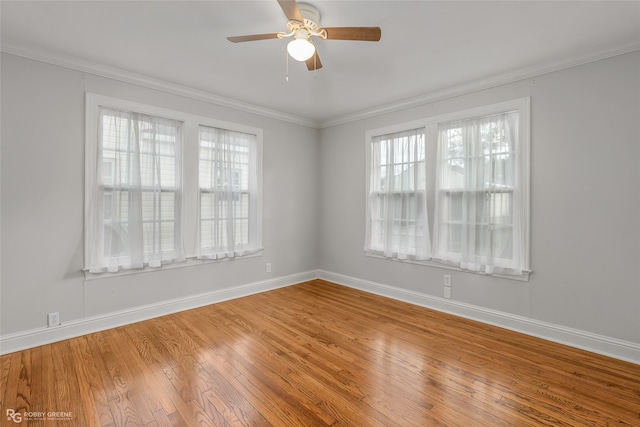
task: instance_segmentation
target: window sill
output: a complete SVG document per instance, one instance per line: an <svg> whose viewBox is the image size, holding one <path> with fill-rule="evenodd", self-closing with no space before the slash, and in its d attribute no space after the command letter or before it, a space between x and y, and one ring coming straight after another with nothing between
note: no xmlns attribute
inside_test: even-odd
<svg viewBox="0 0 640 427"><path fill-rule="evenodd" d="M466 273L490 277L495 277L524 282L528 282L532 270L523 270L521 275L498 273L489 275L481 272L475 272L470 270L466 270L459 267L452 263L440 262L432 260L423 260L425 261L406 259L402 260L395 258L391 258L372 252L365 250L365 255L371 257L390 261L420 265L439 268Z"/></svg>
<svg viewBox="0 0 640 427"><path fill-rule="evenodd" d="M86 282L97 280L113 278L115 277L164 271L179 268L190 267L200 265L250 258L262 256L262 250L257 251L257 252L242 256L238 256L233 258L209 259L198 259L194 257L187 258L186 261L179 262L162 265L161 267L146 267L138 269L121 270L117 272L91 273L87 269L83 269L85 283Z"/></svg>

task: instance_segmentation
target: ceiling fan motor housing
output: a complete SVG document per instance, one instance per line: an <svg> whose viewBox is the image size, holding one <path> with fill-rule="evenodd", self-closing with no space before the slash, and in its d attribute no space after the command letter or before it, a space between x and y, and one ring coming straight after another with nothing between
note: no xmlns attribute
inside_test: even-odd
<svg viewBox="0 0 640 427"><path fill-rule="evenodd" d="M298 3L298 8L301 14L305 21L305 25L307 20L312 22L317 27L320 21L320 14L317 8L309 4L305 3Z"/></svg>
<svg viewBox="0 0 640 427"><path fill-rule="evenodd" d="M298 3L298 8L304 20L303 22L292 20L288 21L287 26L289 34L284 35L283 33L282 37L288 37L295 33L295 38L301 38L305 37L308 39L312 36L316 36L326 40L326 32L319 27L320 15L318 9L311 5L306 3Z"/></svg>

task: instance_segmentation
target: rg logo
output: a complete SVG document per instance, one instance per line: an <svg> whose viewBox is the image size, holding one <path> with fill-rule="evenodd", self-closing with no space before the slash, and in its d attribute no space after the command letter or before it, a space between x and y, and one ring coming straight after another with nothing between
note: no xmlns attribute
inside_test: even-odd
<svg viewBox="0 0 640 427"><path fill-rule="evenodd" d="M6 409L6 415L8 420L11 420L15 423L21 423L22 421L22 414L19 413L12 409Z"/></svg>

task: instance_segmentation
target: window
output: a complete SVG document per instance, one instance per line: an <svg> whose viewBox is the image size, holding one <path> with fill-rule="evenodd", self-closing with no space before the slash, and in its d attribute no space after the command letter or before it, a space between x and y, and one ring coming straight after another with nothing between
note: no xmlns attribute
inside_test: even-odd
<svg viewBox="0 0 640 427"><path fill-rule="evenodd" d="M393 133L373 137L371 141L367 228L366 250L392 258L424 260L430 258L430 244L428 222L426 188L425 137L424 128Z"/></svg>
<svg viewBox="0 0 640 427"><path fill-rule="evenodd" d="M209 127L201 126L199 130L200 151L199 164L200 212L200 234L199 253L201 258L215 258L239 255L257 250L258 228L255 222L257 205L255 198L256 194L256 135Z"/></svg>
<svg viewBox="0 0 640 427"><path fill-rule="evenodd" d="M430 118L406 124L368 132L368 156L367 223L365 246L366 253L398 259L422 261L430 265L442 265L485 274L497 274L527 279L529 271L529 98L517 100Z"/></svg>
<svg viewBox="0 0 640 427"><path fill-rule="evenodd" d="M434 245L436 256L441 259L458 263L461 268L491 274L497 269L516 271L519 275L524 267L524 225L522 221L522 191L518 184L522 182L519 176L521 151L519 129L519 110L438 124L438 153L436 179L436 203Z"/></svg>
<svg viewBox="0 0 640 427"><path fill-rule="evenodd" d="M260 187L262 130L87 93L85 245L85 271L99 273L159 266L188 259L214 259L247 255L261 251L261 196Z"/></svg>
<svg viewBox="0 0 640 427"><path fill-rule="evenodd" d="M90 254L88 265L91 272L116 271L120 268L141 268L145 265L158 267L164 261L183 260L181 236L181 225L178 221L181 197L180 172L182 122L136 113L99 107L96 161L97 169L91 218L89 218Z"/></svg>

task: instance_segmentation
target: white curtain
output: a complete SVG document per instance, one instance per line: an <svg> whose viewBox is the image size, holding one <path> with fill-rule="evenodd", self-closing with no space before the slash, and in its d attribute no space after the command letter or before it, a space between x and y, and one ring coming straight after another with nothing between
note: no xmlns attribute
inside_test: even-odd
<svg viewBox="0 0 640 427"><path fill-rule="evenodd" d="M456 122L439 124L436 181L436 201L434 223L434 257L459 264L459 268L490 274L502 272L522 274L524 255L522 192L519 174L521 169L518 137L519 117L518 112L510 112Z"/></svg>
<svg viewBox="0 0 640 427"><path fill-rule="evenodd" d="M200 189L199 212L199 233L198 258L205 259L232 258L261 251L260 234L258 220L257 139L256 135L210 127L201 126L199 132L200 149L199 166L199 183Z"/></svg>
<svg viewBox="0 0 640 427"><path fill-rule="evenodd" d="M181 161L182 139L180 122L136 113L100 108L97 144L96 173L95 185L92 192L89 220L90 246L88 268L91 273L107 272L146 267L159 267L164 263L184 260L180 222L181 192Z"/></svg>
<svg viewBox="0 0 640 427"><path fill-rule="evenodd" d="M401 259L428 260L431 255L430 236L428 224L426 189L425 136L424 128L373 137L371 144L371 153L365 250L392 258Z"/></svg>

